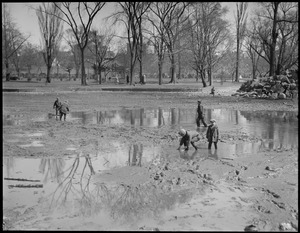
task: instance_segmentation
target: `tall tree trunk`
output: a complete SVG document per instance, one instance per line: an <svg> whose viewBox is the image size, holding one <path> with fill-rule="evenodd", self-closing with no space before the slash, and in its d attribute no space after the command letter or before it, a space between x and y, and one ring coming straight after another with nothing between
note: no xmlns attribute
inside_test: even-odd
<svg viewBox="0 0 300 233"><path fill-rule="evenodd" d="M175 64L175 57L173 53L172 52L171 59L171 78L170 83L174 83L176 82L175 71L175 67L176 69Z"/></svg>
<svg viewBox="0 0 300 233"><path fill-rule="evenodd" d="M256 77L256 67L254 63L252 63L252 75L253 75L252 79L254 80Z"/></svg>
<svg viewBox="0 0 300 233"><path fill-rule="evenodd" d="M212 74L211 67L209 67L207 71L209 83L209 86L212 86L213 81L212 80Z"/></svg>
<svg viewBox="0 0 300 233"><path fill-rule="evenodd" d="M140 82L143 83L144 83L145 80L143 79L142 74L143 76L142 65L143 64L142 61L143 47L143 43L142 30L141 25L139 25L139 31L140 39L139 54L140 58L139 56L140 72Z"/></svg>
<svg viewBox="0 0 300 233"><path fill-rule="evenodd" d="M84 56L84 51L85 50L81 49L81 66L82 64L81 69L81 76L82 74L81 81L81 85L87 85L86 80L85 71Z"/></svg>
<svg viewBox="0 0 300 233"><path fill-rule="evenodd" d="M101 66L102 65L98 64L97 70L96 74L97 72L97 78L99 78L98 83L101 84L102 84L102 76L101 72L102 74L101 70Z"/></svg>
<svg viewBox="0 0 300 233"><path fill-rule="evenodd" d="M134 67L133 62L133 53L131 53L130 64L130 85L134 84L133 83L133 71Z"/></svg>
<svg viewBox="0 0 300 233"><path fill-rule="evenodd" d="M51 71L51 66L49 65L47 65L47 72L46 81L47 83L51 83L51 79L50 75Z"/></svg>
<svg viewBox="0 0 300 233"><path fill-rule="evenodd" d="M101 71L98 72L99 84L102 84L102 78Z"/></svg>
<svg viewBox="0 0 300 233"><path fill-rule="evenodd" d="M203 87L206 87L207 85L205 79L205 70L203 69L201 70L200 71L200 75L203 85Z"/></svg>
<svg viewBox="0 0 300 233"><path fill-rule="evenodd" d="M270 46L270 74L268 75L273 76L275 75L275 53L276 43L277 35L276 31L277 23L277 18L278 6L280 2L274 2L274 17L272 31L272 42Z"/></svg>
<svg viewBox="0 0 300 233"><path fill-rule="evenodd" d="M10 81L10 75L9 68L9 64L7 60L5 61L6 73L6 81Z"/></svg>
<svg viewBox="0 0 300 233"><path fill-rule="evenodd" d="M74 80L74 81L78 79L79 75L79 73L80 67L78 66L77 65L75 69L76 69Z"/></svg>
<svg viewBox="0 0 300 233"><path fill-rule="evenodd" d="M239 56L240 52L240 48L239 43L240 43L239 36L239 32L237 32L237 45L236 60L236 76L235 81L238 82L239 82L239 75L238 77L239 73L239 62L240 54Z"/></svg>
<svg viewBox="0 0 300 233"><path fill-rule="evenodd" d="M178 79L182 78L181 77L181 54L179 51L178 56Z"/></svg>
<svg viewBox="0 0 300 233"><path fill-rule="evenodd" d="M158 72L159 78L158 76L159 80L159 85L162 85L162 74L163 62L161 57L159 57L158 60Z"/></svg>

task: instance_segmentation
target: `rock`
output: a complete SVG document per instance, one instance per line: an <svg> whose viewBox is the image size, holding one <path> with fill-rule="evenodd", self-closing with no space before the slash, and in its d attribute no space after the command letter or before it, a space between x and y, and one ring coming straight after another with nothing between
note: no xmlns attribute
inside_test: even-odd
<svg viewBox="0 0 300 233"><path fill-rule="evenodd" d="M244 231L249 232L258 231L257 227L253 225L248 225L250 226L246 226L244 229Z"/></svg>
<svg viewBox="0 0 300 233"><path fill-rule="evenodd" d="M293 228L291 224L289 223L282 223L279 225L279 229L281 230L285 230L283 231L288 230L292 230Z"/></svg>
<svg viewBox="0 0 300 233"><path fill-rule="evenodd" d="M154 180L158 180L160 177L157 173L154 178Z"/></svg>
<svg viewBox="0 0 300 233"><path fill-rule="evenodd" d="M278 98L279 99L286 99L286 95L283 93L279 93Z"/></svg>
<svg viewBox="0 0 300 233"><path fill-rule="evenodd" d="M164 168L164 170L168 170L168 164L166 164Z"/></svg>
<svg viewBox="0 0 300 233"><path fill-rule="evenodd" d="M268 166L266 166L265 170L272 171L277 171L273 168Z"/></svg>

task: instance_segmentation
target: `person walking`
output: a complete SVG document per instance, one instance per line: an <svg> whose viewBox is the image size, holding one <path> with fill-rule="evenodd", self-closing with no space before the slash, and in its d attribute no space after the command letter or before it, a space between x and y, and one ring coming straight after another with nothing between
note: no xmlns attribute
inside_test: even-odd
<svg viewBox="0 0 300 233"><path fill-rule="evenodd" d="M207 125L204 119L204 114L203 107L200 100L198 100L197 112L197 116L196 121L197 127L200 127L200 121L202 121L202 122L205 128L206 126L207 128Z"/></svg>
<svg viewBox="0 0 300 233"><path fill-rule="evenodd" d="M58 110L61 104L61 101L60 103L58 96L56 100L54 103L53 108L57 109L56 110L56 116L58 116L59 110Z"/></svg>
<svg viewBox="0 0 300 233"><path fill-rule="evenodd" d="M182 137L180 141L179 148L178 146L177 150L181 150L180 149L183 144L186 148L185 149L187 152L189 149L189 145L191 142L191 144L196 150L198 149L195 145L194 143L199 141L201 138L200 139L200 134L198 132L188 131L184 129L182 129L177 133Z"/></svg>
<svg viewBox="0 0 300 233"><path fill-rule="evenodd" d="M208 127L206 135L206 139L207 138L209 143L208 145L208 149L212 149L211 148L213 142L214 144L215 149L217 149L217 145L219 138L219 130L217 124L216 126L216 121L215 119L211 119L210 122L211 123Z"/></svg>
<svg viewBox="0 0 300 233"><path fill-rule="evenodd" d="M64 102L60 105L60 106L58 110L59 110L60 116L60 120L62 120L62 116L64 116L64 122L66 119L66 115L69 111L69 109L68 102L66 101Z"/></svg>
<svg viewBox="0 0 300 233"><path fill-rule="evenodd" d="M212 87L210 94L214 95L213 96L214 98L215 93L215 89L216 88Z"/></svg>

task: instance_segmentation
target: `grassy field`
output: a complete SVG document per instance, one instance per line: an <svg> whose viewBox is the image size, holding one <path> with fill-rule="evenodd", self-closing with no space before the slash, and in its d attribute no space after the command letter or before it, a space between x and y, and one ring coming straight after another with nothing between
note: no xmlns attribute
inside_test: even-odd
<svg viewBox="0 0 300 233"><path fill-rule="evenodd" d="M76 91L80 90L85 91L101 90L101 89L105 90L105 88L124 89L141 90L147 91L147 89L152 90L162 90L164 89L169 90L173 90L200 91L209 93L213 85L217 92L223 92L227 90L233 92L239 89L242 83L242 82L237 83L235 82L214 82L212 86L208 86L204 88L202 82L196 82L195 80L187 79L181 80L183 79L178 80L177 83L173 84L168 83L169 79L164 81L162 85L158 85L158 80L148 79L145 85L138 84L132 85L121 83L117 84L113 82L110 82L99 84L94 80L87 80L87 86L81 85L81 80L62 81L55 79L50 82L46 84L45 81L15 81L2 81L2 89L15 89L31 91L41 91L45 92L62 91Z"/></svg>

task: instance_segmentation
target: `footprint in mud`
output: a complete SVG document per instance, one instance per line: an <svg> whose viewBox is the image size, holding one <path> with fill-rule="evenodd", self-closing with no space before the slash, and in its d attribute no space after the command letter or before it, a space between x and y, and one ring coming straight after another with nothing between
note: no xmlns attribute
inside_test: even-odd
<svg viewBox="0 0 300 233"><path fill-rule="evenodd" d="M258 208L257 206L258 211L269 214L273 213L272 212L264 207L259 205Z"/></svg>
<svg viewBox="0 0 300 233"><path fill-rule="evenodd" d="M213 203L212 202L217 199L215 198L211 198L206 200L205 200L201 202L204 206L213 206L217 204Z"/></svg>

